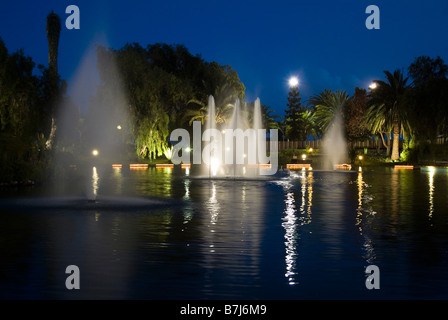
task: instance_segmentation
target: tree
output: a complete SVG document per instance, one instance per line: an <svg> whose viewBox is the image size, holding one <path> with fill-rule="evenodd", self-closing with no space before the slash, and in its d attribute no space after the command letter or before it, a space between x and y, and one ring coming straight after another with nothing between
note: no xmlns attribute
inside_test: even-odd
<svg viewBox="0 0 448 320"><path fill-rule="evenodd" d="M137 155L141 158L155 159L165 153L168 148L168 143L167 141L169 134L168 128L169 118L168 114L156 108L153 108L150 115L144 118L139 124L136 134L136 141Z"/></svg>
<svg viewBox="0 0 448 320"><path fill-rule="evenodd" d="M370 128L376 127L380 127L384 130L392 129L393 137L391 161L399 160L399 137L401 132L410 134L411 130L408 119L408 110L406 100L406 96L410 88L407 84L408 78L404 78L403 74L399 70L395 70L393 74L387 71L384 71L387 81L376 80L377 87L370 92L370 106L368 112L369 116L367 119L367 123Z"/></svg>
<svg viewBox="0 0 448 320"><path fill-rule="evenodd" d="M188 101L187 108L185 108L183 117L189 119L188 124L191 125L193 121L201 121L202 124L207 120L208 114L208 99L209 95L213 95L215 102L215 120L217 124L223 124L229 121L231 118L235 103L238 98L241 102L245 95L245 86L240 80L236 71L229 66L222 66L215 62L210 63L205 63L205 77L203 80L205 87L200 90L195 92L194 96L198 96L203 98L194 98ZM210 94L205 95L206 91Z"/></svg>
<svg viewBox="0 0 448 320"><path fill-rule="evenodd" d="M311 97L310 102L314 107L313 119L315 124L319 129L321 133L326 132L328 128L336 117L339 115L343 117L346 107L350 100L350 96L344 91L337 90L335 93L331 90L326 89L318 95Z"/></svg>
<svg viewBox="0 0 448 320"><path fill-rule="evenodd" d="M314 110L309 109L301 113L302 122L303 126L302 128L303 132L306 137L313 136L314 139L320 136L321 132L318 126L316 125L314 115Z"/></svg>
<svg viewBox="0 0 448 320"><path fill-rule="evenodd" d="M262 104L261 103L262 115L262 120L263 128L266 129L278 129L278 121L280 118L280 116L273 114L274 110L269 106Z"/></svg>
<svg viewBox="0 0 448 320"><path fill-rule="evenodd" d="M296 140L305 140L306 136L303 130L303 123L301 114L306 110L301 103L300 91L297 85L293 85L290 89L288 95L288 99L287 108L285 112L285 117L287 125L287 130L286 134L289 139Z"/></svg>
<svg viewBox="0 0 448 320"><path fill-rule="evenodd" d="M441 79L445 78L448 73L448 67L440 57L433 59L427 56L418 56L414 61L408 68L409 75L413 79L413 83L415 87L422 86L432 79Z"/></svg>
<svg viewBox="0 0 448 320"><path fill-rule="evenodd" d="M220 86L216 87L215 92L213 96L215 100L215 122L222 125L230 120L233 111L235 106L234 105L237 99L239 99L238 95L235 91L231 92L228 88L232 84L229 82L225 82ZM191 117L189 121L189 125L192 125L192 121L201 121L202 125L203 123L208 120L208 101L206 105L202 100L193 99L188 102L188 106L191 108L188 113Z"/></svg>
<svg viewBox="0 0 448 320"><path fill-rule="evenodd" d="M391 147L390 143L392 134L391 135L392 129L392 125L386 121L385 114L387 114L386 106L383 104L375 108L369 107L364 117L364 121L367 127L373 135L378 135L381 139L383 145L386 149L386 156L389 157L390 155L390 147Z"/></svg>
<svg viewBox="0 0 448 320"><path fill-rule="evenodd" d="M148 59L153 67L157 67L166 73L173 76L172 80L178 83L174 91L169 94L167 99L169 107L167 111L170 115L171 124L177 127L187 125L195 120L205 121L208 113L207 110L208 99L210 95L214 96L216 109L216 121L219 123L225 123L230 115L236 99L244 100L245 88L239 78L237 72L227 65L220 65L216 62L205 62L199 55L193 56L183 45L178 45L174 46L161 43L156 44L147 46L147 50Z"/></svg>
<svg viewBox="0 0 448 320"><path fill-rule="evenodd" d="M345 110L344 109L345 126L347 137L348 142L352 142L357 140L361 140L365 139L369 137L369 131L364 119L365 114L367 110L367 101L368 99L366 90L359 88L355 88L355 93L347 104Z"/></svg>
<svg viewBox="0 0 448 320"><path fill-rule="evenodd" d="M51 116L51 130L48 138L46 143L47 149L51 149L53 144L57 127L56 124L56 106L59 94L59 86L58 63L58 49L61 26L59 16L52 11L47 17L46 28L48 42L49 74L49 87L50 95L49 99Z"/></svg>
<svg viewBox="0 0 448 320"><path fill-rule="evenodd" d="M7 132L12 135L18 137L22 137L27 136L27 132L30 128L32 116L32 104L36 103L35 98L37 87L37 83L36 79L32 74L34 66L34 62L28 57L24 55L23 50L19 50L15 53L9 55L2 41L0 43L3 53L0 59L0 87L1 91L0 102L0 132Z"/></svg>
<svg viewBox="0 0 448 320"><path fill-rule="evenodd" d="M411 112L410 118L415 136L414 139L423 141L436 138L438 134L446 134L447 112L447 100L448 80L446 77L448 73L448 67L439 56L435 59L426 56L422 56L417 58L408 68L408 72L413 80L414 86L409 95L409 101Z"/></svg>
<svg viewBox="0 0 448 320"><path fill-rule="evenodd" d="M123 127L119 134L132 136L136 155L142 159L154 159L164 153L168 147L168 140L170 115L169 111L173 104L173 100L177 97L175 92L179 85L175 76L152 64L147 51L138 44L132 44L118 50L109 49L102 46L98 46L98 67L101 83L96 92L88 119L95 127L96 119L106 118L110 120L103 122L111 124L108 128L103 128L103 135L99 139L110 143L111 152L115 151L113 138L117 131L116 127L119 123Z"/></svg>
<svg viewBox="0 0 448 320"><path fill-rule="evenodd" d="M237 72L229 66L222 66L215 62L208 63L199 57L191 55L184 46L175 46L159 43L143 47L137 43L133 43L116 50L102 47L98 47L98 67L101 83L96 94L103 100L116 95L116 91L123 90L126 101L126 111L129 115L129 133L133 140L136 153L140 158L155 158L169 150L168 133L175 128L183 127L189 129L192 121L196 120L205 121L208 114L208 97L213 94L215 101L217 123L224 123L229 119L236 99L244 99L245 88L238 76ZM113 100L105 105L114 106Z"/></svg>
<svg viewBox="0 0 448 320"><path fill-rule="evenodd" d="M0 168L0 181L21 181L35 178L43 164L39 161L43 152L40 148L41 134L43 127L43 105L44 97L42 93L44 85L43 78L34 74L35 62L29 57L25 56L22 49L10 54L0 38Z"/></svg>

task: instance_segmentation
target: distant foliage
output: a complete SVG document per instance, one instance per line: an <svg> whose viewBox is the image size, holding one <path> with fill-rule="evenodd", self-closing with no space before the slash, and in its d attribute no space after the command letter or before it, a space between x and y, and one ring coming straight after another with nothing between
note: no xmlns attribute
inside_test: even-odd
<svg viewBox="0 0 448 320"><path fill-rule="evenodd" d="M35 64L31 57L25 56L22 49L14 53L9 53L1 38L0 40L0 168L0 182L21 181L27 178L35 177L36 171L39 167L39 163L43 161L45 156L45 151L41 142L42 138L47 131L48 114L45 108L46 98L45 94L48 83L45 77L46 71L42 67L43 72L41 76L35 75Z"/></svg>

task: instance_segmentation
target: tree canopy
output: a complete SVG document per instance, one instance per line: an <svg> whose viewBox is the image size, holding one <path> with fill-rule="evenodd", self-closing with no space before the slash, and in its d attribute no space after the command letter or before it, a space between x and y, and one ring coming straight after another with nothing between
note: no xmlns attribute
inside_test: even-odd
<svg viewBox="0 0 448 320"><path fill-rule="evenodd" d="M46 104L46 95L48 83L45 77L48 69L40 67L42 74L36 75L36 66L31 57L26 56L22 49L10 54L0 37L0 165L2 169L0 173L0 181L19 180L26 175L33 175L29 172L35 168L42 155L44 147L45 135L47 133L48 113L45 108Z"/></svg>
<svg viewBox="0 0 448 320"><path fill-rule="evenodd" d="M192 120L205 120L208 96L213 95L215 99L218 121L225 122L229 108L238 98L244 99L245 88L238 76L237 72L229 66L222 66L215 62L206 62L199 55L193 56L183 45L170 45L159 43L143 47L135 42L117 50L102 47L98 47L98 68L103 89L109 86L115 87L118 81L122 86L128 104L126 110L130 116L130 133L134 138L137 155L141 158L148 158L153 159L164 154L169 145L168 137L171 130L180 127L188 127ZM112 74L111 63L116 63L117 74Z"/></svg>

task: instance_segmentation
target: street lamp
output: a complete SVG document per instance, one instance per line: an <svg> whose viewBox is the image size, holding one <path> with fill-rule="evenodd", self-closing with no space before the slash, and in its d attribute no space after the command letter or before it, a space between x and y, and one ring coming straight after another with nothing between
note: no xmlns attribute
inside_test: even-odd
<svg viewBox="0 0 448 320"><path fill-rule="evenodd" d="M377 88L377 84L374 80L369 86L369 89L373 90Z"/></svg>
<svg viewBox="0 0 448 320"><path fill-rule="evenodd" d="M94 156L98 156L99 153L97 149L93 149L95 150L92 150L92 155Z"/></svg>
<svg viewBox="0 0 448 320"><path fill-rule="evenodd" d="M289 79L289 84L290 88L297 87L298 87L299 81L297 77L294 76Z"/></svg>

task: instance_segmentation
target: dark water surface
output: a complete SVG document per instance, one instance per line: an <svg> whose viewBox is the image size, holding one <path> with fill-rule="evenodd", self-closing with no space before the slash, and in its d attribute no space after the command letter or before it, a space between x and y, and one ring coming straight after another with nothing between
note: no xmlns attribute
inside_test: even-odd
<svg viewBox="0 0 448 320"><path fill-rule="evenodd" d="M372 168L359 172L297 172L292 179L277 181L216 181L189 179L185 172L174 172L170 169L127 170L99 168L95 174L88 172L83 179L59 184L55 189L33 188L1 191L3 204L0 216L0 298L5 299L448 299L448 172L442 171L398 170L384 168ZM80 290L68 290L65 285L67 265L77 265L80 271ZM376 264L380 271L380 289L367 290L365 267ZM74 196L84 200L86 193L96 193L99 202L110 203L107 207L83 205L79 207L68 205ZM162 205L153 205L154 197L168 200ZM139 203L135 197L145 197Z"/></svg>

